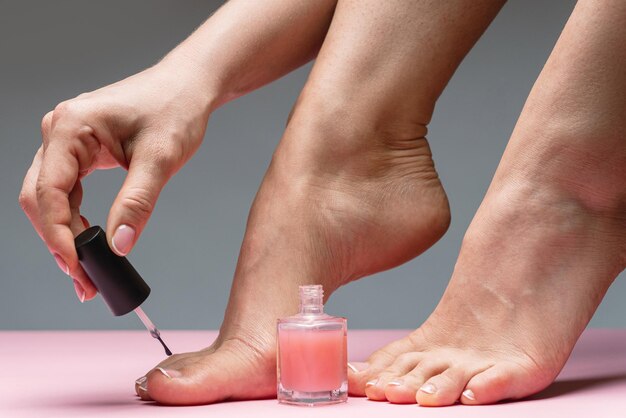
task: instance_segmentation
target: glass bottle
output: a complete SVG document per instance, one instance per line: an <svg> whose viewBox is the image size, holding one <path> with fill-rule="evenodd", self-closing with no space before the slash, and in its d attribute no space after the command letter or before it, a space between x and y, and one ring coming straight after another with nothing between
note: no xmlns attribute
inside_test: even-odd
<svg viewBox="0 0 626 418"><path fill-rule="evenodd" d="M323 290L321 285L299 286L300 300L300 312L293 316L279 319L277 325L277 386L278 401L282 403L313 406L317 405L339 403L347 401L347 322L345 318L327 315L323 311Z"/></svg>

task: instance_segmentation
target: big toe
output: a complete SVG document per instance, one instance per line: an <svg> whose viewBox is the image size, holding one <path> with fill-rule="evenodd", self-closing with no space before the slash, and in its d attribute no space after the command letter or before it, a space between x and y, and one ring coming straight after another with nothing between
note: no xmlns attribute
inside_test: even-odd
<svg viewBox="0 0 626 418"><path fill-rule="evenodd" d="M164 367L157 367L147 375L147 391L150 398L161 404L174 405L188 405L207 404L226 400L253 399L265 398L275 396L276 390L276 382L275 363L270 360L272 356L251 355L244 350L232 349L223 346L212 353L201 352Z"/></svg>

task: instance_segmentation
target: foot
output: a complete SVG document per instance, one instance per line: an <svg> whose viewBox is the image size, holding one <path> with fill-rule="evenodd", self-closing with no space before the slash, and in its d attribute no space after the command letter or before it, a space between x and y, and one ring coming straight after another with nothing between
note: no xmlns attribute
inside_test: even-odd
<svg viewBox="0 0 626 418"><path fill-rule="evenodd" d="M491 186L466 235L449 285L436 309L423 325L406 337L377 351L364 363L353 363L357 371L348 375L351 395L364 395L373 400L446 407L457 402L474 405L526 397L543 389L555 379L567 360L575 343L589 321L611 283L626 266L626 157L622 129L572 133L569 122L561 124L558 115L549 115L539 123L528 121L538 116L533 110L558 109L555 105L531 108L513 136ZM541 127L553 127L552 134ZM593 111L593 120L599 119Z"/></svg>
<svg viewBox="0 0 626 418"><path fill-rule="evenodd" d="M393 267L416 256L435 243L445 232L449 223L449 210L447 200L433 165L424 127L393 136L365 128L349 133L334 114L314 122L310 115L322 115L324 110L301 112L296 109L252 207L223 324L218 338L211 346L199 352L174 355L147 374L147 379L139 379L136 391L143 399L152 399L164 404L200 404L229 400L273 397L276 393L275 331L277 318L296 313L298 308L298 285L321 283L327 296L340 286L354 279Z"/></svg>

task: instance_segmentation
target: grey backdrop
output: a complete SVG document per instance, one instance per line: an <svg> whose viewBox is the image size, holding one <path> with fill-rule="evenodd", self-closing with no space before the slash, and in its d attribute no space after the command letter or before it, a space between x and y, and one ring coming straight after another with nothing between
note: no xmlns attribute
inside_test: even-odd
<svg viewBox="0 0 626 418"><path fill-rule="evenodd" d="M82 305L76 300L71 281L61 273L18 206L17 199L23 176L40 142L40 117L62 100L118 80L151 65L190 33L220 4L215 1L138 0L134 1L0 1L0 219L2 223L0 245L0 329L97 329L142 328L134 316L114 318L99 299ZM451 274L462 236L481 200L528 93L575 3L571 1L511 0L465 60L438 103L429 136L436 164L451 201L453 220L448 234L428 252L408 264L349 285L335 293L328 305L329 312L348 316L351 328L410 328L420 324L435 306ZM220 109L211 117L204 145L188 165L166 186L151 220L131 258L154 289L144 308L161 328L218 328L221 322L249 206L283 128L287 114L307 76L309 65L268 86ZM95 173L85 181L84 212L93 223L103 223L125 173L119 170ZM620 327L626 326L626 282L618 279L592 321L593 326Z"/></svg>

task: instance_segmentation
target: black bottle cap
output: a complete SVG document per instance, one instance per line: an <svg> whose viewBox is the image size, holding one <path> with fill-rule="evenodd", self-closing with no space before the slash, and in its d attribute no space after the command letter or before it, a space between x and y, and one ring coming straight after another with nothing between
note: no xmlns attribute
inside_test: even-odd
<svg viewBox="0 0 626 418"><path fill-rule="evenodd" d="M124 315L132 311L143 303L150 294L151 289L125 257L118 256L111 250L107 241L105 231L99 226L92 226L84 231L74 239L79 261L84 270L92 281L112 313L116 316Z"/></svg>

